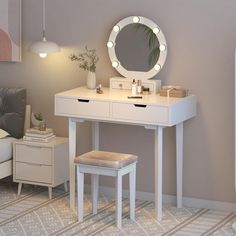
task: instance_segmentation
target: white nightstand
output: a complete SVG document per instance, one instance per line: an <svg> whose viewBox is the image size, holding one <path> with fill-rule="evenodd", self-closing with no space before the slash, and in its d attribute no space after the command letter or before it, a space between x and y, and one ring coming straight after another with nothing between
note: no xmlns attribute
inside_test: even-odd
<svg viewBox="0 0 236 236"><path fill-rule="evenodd" d="M24 183L31 184L35 185L48 186L49 194L49 198L52 199L52 188L63 183L65 187L65 191L68 191L67 186L67 182L69 179L69 151L68 138L56 137L50 142L46 143L34 142L18 140L13 143L13 181L18 183L18 195L20 195L23 182Z"/></svg>

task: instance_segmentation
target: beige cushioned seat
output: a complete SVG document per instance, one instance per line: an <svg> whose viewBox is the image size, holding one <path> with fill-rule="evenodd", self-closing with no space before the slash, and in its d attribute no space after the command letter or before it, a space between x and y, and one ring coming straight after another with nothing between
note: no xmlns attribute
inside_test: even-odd
<svg viewBox="0 0 236 236"><path fill-rule="evenodd" d="M74 162L76 163L74 164L80 164L97 166L104 167L119 169L132 163L137 162L138 157L134 155L130 154L118 153L113 152L95 151L92 151L85 153L75 158Z"/></svg>

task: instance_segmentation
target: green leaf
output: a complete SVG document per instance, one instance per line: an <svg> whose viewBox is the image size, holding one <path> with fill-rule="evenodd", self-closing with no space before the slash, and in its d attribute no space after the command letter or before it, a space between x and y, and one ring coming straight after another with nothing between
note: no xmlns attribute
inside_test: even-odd
<svg viewBox="0 0 236 236"><path fill-rule="evenodd" d="M79 53L78 55L74 54L71 54L69 57L70 60L73 61L77 61L80 68L84 69L85 70L95 72L96 68L96 65L99 60L99 58L96 54L96 49L89 49L86 44L85 48L85 52Z"/></svg>
<svg viewBox="0 0 236 236"><path fill-rule="evenodd" d="M154 34L152 29L145 25L141 24L135 24L134 28L135 28L136 32L138 30L142 30L145 34L147 38L148 42L149 52L149 56L148 63L150 68L152 68L155 64L157 61L159 57L160 52L159 47L159 42L157 36Z"/></svg>
<svg viewBox="0 0 236 236"><path fill-rule="evenodd" d="M156 48L153 48L149 55L148 63L151 69L154 65L155 65L159 57L160 52L159 47L154 47Z"/></svg>

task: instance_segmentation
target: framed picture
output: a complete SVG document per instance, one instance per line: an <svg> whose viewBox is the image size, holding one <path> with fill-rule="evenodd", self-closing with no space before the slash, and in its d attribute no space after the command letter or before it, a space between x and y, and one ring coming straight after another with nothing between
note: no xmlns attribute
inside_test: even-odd
<svg viewBox="0 0 236 236"><path fill-rule="evenodd" d="M21 61L21 0L0 0L0 61L14 62L18 62Z"/></svg>

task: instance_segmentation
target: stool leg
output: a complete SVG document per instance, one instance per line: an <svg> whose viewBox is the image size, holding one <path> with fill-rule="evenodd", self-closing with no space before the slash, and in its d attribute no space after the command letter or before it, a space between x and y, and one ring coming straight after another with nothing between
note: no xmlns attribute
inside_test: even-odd
<svg viewBox="0 0 236 236"><path fill-rule="evenodd" d="M129 183L130 191L129 189L130 193L130 218L131 220L135 220L135 202L136 186L136 163L133 167L133 169L129 174Z"/></svg>
<svg viewBox="0 0 236 236"><path fill-rule="evenodd" d="M122 176L118 171L118 174L116 180L116 223L118 228L121 228L122 224Z"/></svg>
<svg viewBox="0 0 236 236"><path fill-rule="evenodd" d="M97 205L99 190L99 175L93 174L91 174L91 187L92 203L92 212L93 214L97 214Z"/></svg>
<svg viewBox="0 0 236 236"><path fill-rule="evenodd" d="M77 208L78 210L78 221L81 222L83 221L83 212L84 208L83 204L84 204L83 198L84 190L84 173L82 173L79 171L79 167L77 164L77 198L78 204Z"/></svg>

